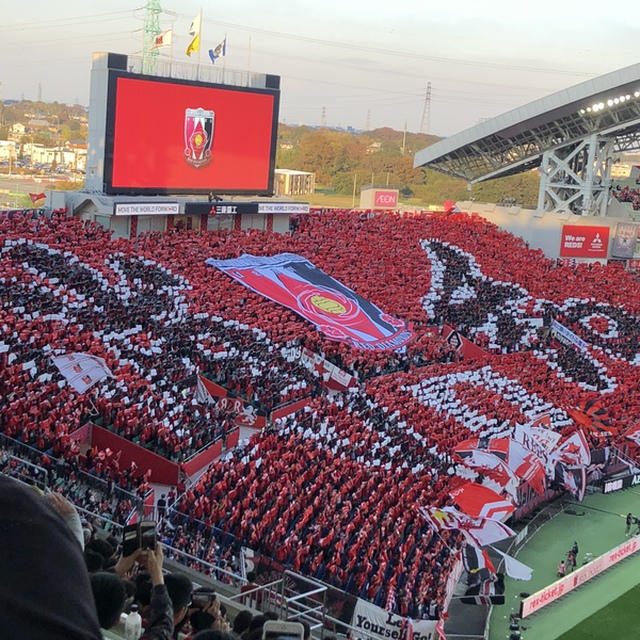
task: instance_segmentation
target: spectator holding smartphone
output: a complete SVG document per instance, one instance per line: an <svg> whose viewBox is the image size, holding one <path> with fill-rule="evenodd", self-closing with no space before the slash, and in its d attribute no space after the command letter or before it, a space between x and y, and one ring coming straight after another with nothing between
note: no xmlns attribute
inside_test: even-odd
<svg viewBox="0 0 640 640"><path fill-rule="evenodd" d="M140 640L171 640L174 629L174 615L173 606L165 585L162 568L164 558L162 545L158 542L155 551L146 551L147 563L147 569L150 575L152 587L151 592L149 622Z"/></svg>

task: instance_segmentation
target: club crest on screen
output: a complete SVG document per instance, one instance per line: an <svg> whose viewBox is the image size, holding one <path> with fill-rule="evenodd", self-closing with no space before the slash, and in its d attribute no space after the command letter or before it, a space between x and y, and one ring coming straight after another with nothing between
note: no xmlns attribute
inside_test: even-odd
<svg viewBox="0 0 640 640"><path fill-rule="evenodd" d="M185 112L184 130L185 150L184 152L186 161L193 166L197 168L201 167L209 163L212 157L211 150L214 128L214 111L200 108L195 109L187 108Z"/></svg>

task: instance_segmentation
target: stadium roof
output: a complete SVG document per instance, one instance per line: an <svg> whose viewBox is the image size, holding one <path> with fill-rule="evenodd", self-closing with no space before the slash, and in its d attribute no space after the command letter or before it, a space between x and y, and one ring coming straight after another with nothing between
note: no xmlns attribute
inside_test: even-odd
<svg viewBox="0 0 640 640"><path fill-rule="evenodd" d="M481 123L422 150L415 155L414 167L425 166L470 182L476 182L518 173L539 166L545 151L563 147L597 134L615 138L617 151L637 149L640 130L640 63L606 74L542 98Z"/></svg>

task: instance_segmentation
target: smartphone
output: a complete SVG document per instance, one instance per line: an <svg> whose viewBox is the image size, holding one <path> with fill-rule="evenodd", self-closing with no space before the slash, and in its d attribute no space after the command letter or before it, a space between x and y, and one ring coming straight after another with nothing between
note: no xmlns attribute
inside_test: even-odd
<svg viewBox="0 0 640 640"><path fill-rule="evenodd" d="M140 547L139 536L139 524L133 524L131 525L126 525L123 530L122 553L125 558L131 555Z"/></svg>
<svg viewBox="0 0 640 640"><path fill-rule="evenodd" d="M144 550L155 550L157 542L157 531L156 529L157 525L154 521L140 522L140 547Z"/></svg>
<svg viewBox="0 0 640 640"><path fill-rule="evenodd" d="M195 605L202 608L206 608L213 602L217 599L216 593L213 589L199 588L193 592L192 596L192 600Z"/></svg>
<svg viewBox="0 0 640 640"><path fill-rule="evenodd" d="M264 624L263 629L262 640L304 640L304 628L302 624L298 622L287 622L267 620Z"/></svg>

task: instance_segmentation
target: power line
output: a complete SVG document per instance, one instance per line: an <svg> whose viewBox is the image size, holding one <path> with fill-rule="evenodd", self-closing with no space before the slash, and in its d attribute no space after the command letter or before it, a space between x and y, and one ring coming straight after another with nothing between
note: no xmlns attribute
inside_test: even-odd
<svg viewBox="0 0 640 640"><path fill-rule="evenodd" d="M278 37L353 50L377 53L387 56L392 56L464 65L478 67L538 72L543 73L589 77L593 77L598 74L575 71L522 66L462 59L414 53L402 52L350 43L291 34L260 28L219 21L210 21L216 25ZM174 14L183 17L189 17L185 14Z"/></svg>
<svg viewBox="0 0 640 640"><path fill-rule="evenodd" d="M132 16L132 10L124 10L122 11L111 12L87 16L83 16L72 18L64 18L42 21L12 24L3 24L0 28L0 33L4 30L11 31L18 29L24 30L44 28L48 28L53 24L64 23L68 23L68 26L78 26L84 24L94 24L97 18L102 18L108 16L113 16L120 15L121 17L116 19L121 19ZM136 8L134 11L140 10Z"/></svg>
<svg viewBox="0 0 640 640"><path fill-rule="evenodd" d="M392 75L400 77L418 78L423 79L424 73L414 73L393 69L376 67L372 68L340 62L339 65L340 69L352 69L361 72L366 72L385 76ZM263 55L274 57L307 62L334 68L339 64L333 60L323 60L306 56L286 54L252 48L253 53L259 53ZM518 89L534 93L543 93L548 92L548 88L534 87L529 85L521 86L510 84L501 84L479 81L470 81L469 84L491 87L514 89ZM443 82L451 82L451 78L429 74L429 77L434 80L440 80ZM477 95L478 91L470 90L467 92ZM240 45L238 49L244 49Z"/></svg>

